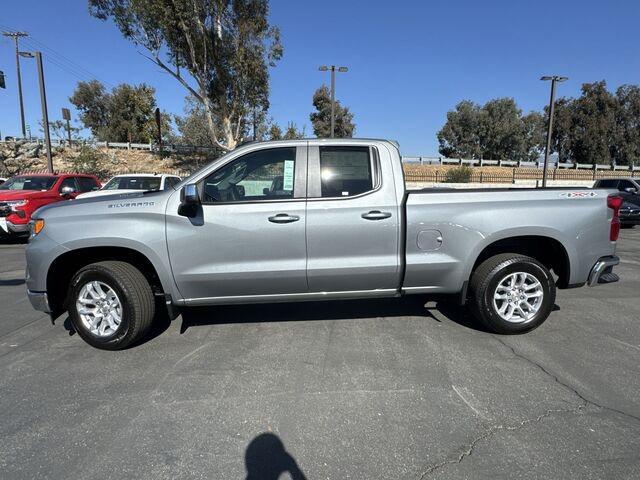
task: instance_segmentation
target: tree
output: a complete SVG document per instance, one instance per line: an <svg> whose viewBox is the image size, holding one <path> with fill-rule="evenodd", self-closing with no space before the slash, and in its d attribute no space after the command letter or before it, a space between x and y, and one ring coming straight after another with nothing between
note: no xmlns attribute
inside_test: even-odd
<svg viewBox="0 0 640 480"><path fill-rule="evenodd" d="M310 114L310 119L312 123L314 134L319 138L326 138L330 137L331 131L331 99L329 89L324 85L315 91L313 98L313 105L316 111ZM355 125L353 122L353 115L347 107L341 106L339 101L335 101L335 127L334 136L337 138L348 138L352 137L355 131Z"/></svg>
<svg viewBox="0 0 640 480"><path fill-rule="evenodd" d="M633 85L623 85L617 89L616 94L618 105L616 117L616 125L617 125L615 146L617 146L615 158L617 164L632 165L640 164L640 87Z"/></svg>
<svg viewBox="0 0 640 480"><path fill-rule="evenodd" d="M286 130L283 136L283 139L286 140L303 139L305 135L305 128L298 130L295 123L289 122Z"/></svg>
<svg viewBox="0 0 640 480"><path fill-rule="evenodd" d="M583 84L581 97L574 100L572 130L572 153L577 161L592 164L599 163L610 164L615 155L616 121L617 100L607 89L605 80L589 84Z"/></svg>
<svg viewBox="0 0 640 480"><path fill-rule="evenodd" d="M69 136L67 129L67 122L63 120L58 120L54 121L50 121L49 124L50 132L59 140L67 140ZM70 127L71 136L73 140L78 140L81 129L77 127L71 126ZM39 121L40 131L44 132L42 125L43 125L43 121L41 120Z"/></svg>
<svg viewBox="0 0 640 480"><path fill-rule="evenodd" d="M522 113L512 98L499 98L487 102L481 109L479 135L482 148L481 152L482 158L491 159L507 159L522 160L526 158L528 152L525 151L525 129L522 117Z"/></svg>
<svg viewBox="0 0 640 480"><path fill-rule="evenodd" d="M574 124L574 103L572 99L564 98L560 98L556 100L554 108L554 120L551 138L551 152L557 152L559 162L571 162L574 158L574 140L573 136L575 131ZM549 110L547 105L544 110L544 117L545 145L546 147L546 134L548 126Z"/></svg>
<svg viewBox="0 0 640 480"><path fill-rule="evenodd" d="M103 131L108 123L108 115L110 95L106 91L102 83L96 80L86 82L79 82L76 87L75 91L69 99L72 104L79 110L79 117L84 126L90 130L94 136L98 138L102 137Z"/></svg>
<svg viewBox="0 0 640 480"><path fill-rule="evenodd" d="M90 13L101 20L112 19L125 37L146 50L145 56L171 75L201 104L211 139L214 144L226 150L232 150L243 137L247 114L254 108L268 109L268 68L281 58L282 52L279 30L268 23L268 0L89 0ZM183 75L181 68L187 70L188 76Z"/></svg>
<svg viewBox="0 0 640 480"><path fill-rule="evenodd" d="M497 98L489 101L482 107L468 100L463 101L456 105L456 109L447 113L447 121L437 135L440 153L446 156L460 158L526 160L536 158L540 149L542 121L540 114L530 113L524 117L513 98Z"/></svg>
<svg viewBox="0 0 640 480"><path fill-rule="evenodd" d="M98 140L120 142L150 142L156 140L157 134L157 127L155 121L155 89L144 84L137 85L121 84L108 93L100 82L94 80L89 82L79 82L73 94L69 100L80 112L79 118ZM163 113L161 117L162 132L164 137L170 136L171 128L169 114Z"/></svg>
<svg viewBox="0 0 640 480"><path fill-rule="evenodd" d="M533 111L522 117L522 120L524 132L524 152L528 161L537 161L540 156L544 151L546 139L546 130L545 117L538 112Z"/></svg>
<svg viewBox="0 0 640 480"><path fill-rule="evenodd" d="M268 136L269 140L281 140L283 136L281 128L276 124L273 124L270 128L268 132Z"/></svg>
<svg viewBox="0 0 640 480"><path fill-rule="evenodd" d="M558 98L555 103L553 128L551 138L551 152L557 152L560 162L596 163L603 164L614 163L624 165L640 162L640 86L623 85L613 94L607 90L605 81L583 84L581 96L577 98ZM512 98L491 100L481 107L468 100L460 102L453 111L447 112L447 122L437 134L441 153L445 156L479 158L509 158L519 160L535 160L544 151L549 114L549 110L546 106L543 114L533 111L523 117Z"/></svg>
<svg viewBox="0 0 640 480"><path fill-rule="evenodd" d="M214 147L215 145L209 133L207 121L202 103L190 96L186 98L185 112L185 116L175 116L175 121L180 137L180 144L195 146Z"/></svg>
<svg viewBox="0 0 640 480"><path fill-rule="evenodd" d="M441 130L436 134L440 145L439 152L446 157L467 158L482 158L482 147L480 126L481 122L481 107L478 105L468 100L464 100L456 105L455 110L447 112L447 121Z"/></svg>

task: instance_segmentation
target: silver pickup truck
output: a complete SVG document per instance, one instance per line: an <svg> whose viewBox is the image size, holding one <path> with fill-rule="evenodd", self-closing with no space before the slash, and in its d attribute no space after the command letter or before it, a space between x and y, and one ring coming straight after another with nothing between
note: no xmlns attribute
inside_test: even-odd
<svg viewBox="0 0 640 480"><path fill-rule="evenodd" d="M218 304L259 303L444 294L469 305L486 329L503 334L521 333L539 326L553 309L557 287L565 288L617 281L612 269L619 261L615 254L621 199L607 190L573 189L444 189L406 190L399 150L396 143L382 140L322 140L318 139L246 144L214 162L167 191L136 193L61 202L39 209L33 217L27 255L27 293L35 309L50 313L53 320L67 310L78 334L92 346L107 349L123 348L142 337L153 321L157 306L166 303L173 316L183 307Z"/></svg>

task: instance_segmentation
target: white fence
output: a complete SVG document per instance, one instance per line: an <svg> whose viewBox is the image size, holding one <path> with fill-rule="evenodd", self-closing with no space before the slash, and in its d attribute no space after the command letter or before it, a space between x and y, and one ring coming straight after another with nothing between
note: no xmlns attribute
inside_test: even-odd
<svg viewBox="0 0 640 480"><path fill-rule="evenodd" d="M423 165L456 165L479 166L527 167L532 168L543 168L544 162L526 161L500 160L476 159L469 159L425 156L417 157L402 156L402 162L406 164ZM566 163L558 162L549 164L549 168L601 170L632 171L640 171L640 165L634 166L621 165L613 166L606 164L594 164Z"/></svg>
<svg viewBox="0 0 640 480"><path fill-rule="evenodd" d="M160 147L155 143L114 142L106 141L73 140L72 145L89 145L101 148L123 149L130 150L135 150L158 151ZM220 149L215 147L183 145L163 144L162 149L169 152L184 153L211 153L213 154L220 153ZM69 146L68 140L60 139L51 139L51 143L52 147L62 147ZM39 138L32 138L28 143L44 145L44 140ZM9 141L0 141L0 143L13 143Z"/></svg>

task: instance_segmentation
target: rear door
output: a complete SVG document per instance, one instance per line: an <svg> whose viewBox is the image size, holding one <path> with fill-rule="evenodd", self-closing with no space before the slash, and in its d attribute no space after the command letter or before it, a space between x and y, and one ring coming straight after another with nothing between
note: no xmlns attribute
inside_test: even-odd
<svg viewBox="0 0 640 480"><path fill-rule="evenodd" d="M305 141L295 146L258 149L237 157L211 173L198 184L202 202L201 211L195 219L177 215L179 194L173 195L167 211L167 238L172 268L177 285L184 298L214 304L216 297L226 297L223 301L230 301L229 296L244 300L250 297L303 293L308 292L306 276L305 207L307 150Z"/></svg>
<svg viewBox="0 0 640 480"><path fill-rule="evenodd" d="M347 292L379 290L392 292L399 286L399 235L400 229L399 200L396 196L388 151L380 151L375 147L356 143L352 145L309 145L307 221L307 276L310 292ZM381 153L387 155L381 164Z"/></svg>
<svg viewBox="0 0 640 480"><path fill-rule="evenodd" d="M98 190L100 187L99 183L92 177L81 176L76 178L80 193L84 193L96 190Z"/></svg>

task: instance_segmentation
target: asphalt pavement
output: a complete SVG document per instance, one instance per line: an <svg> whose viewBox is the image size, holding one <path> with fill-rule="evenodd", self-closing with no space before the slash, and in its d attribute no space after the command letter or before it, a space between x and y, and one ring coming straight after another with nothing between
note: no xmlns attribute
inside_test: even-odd
<svg viewBox="0 0 640 480"><path fill-rule="evenodd" d="M24 244L0 244L0 477L10 479L52 478L225 479L248 478L414 479L449 478L567 479L640 478L640 228L623 230L618 252L623 262L616 270L622 280L616 284L558 292L557 309L542 327L524 336L497 336L477 330L464 309L415 299L220 307L188 311L169 325L160 325L147 342L122 352L99 351L86 345L61 317L53 327L46 316L32 310L24 292Z"/></svg>

